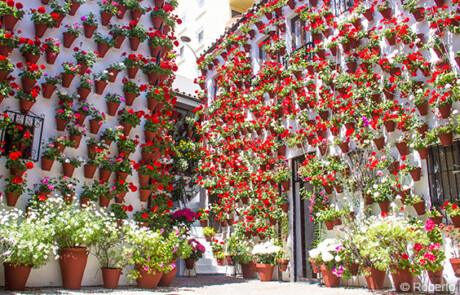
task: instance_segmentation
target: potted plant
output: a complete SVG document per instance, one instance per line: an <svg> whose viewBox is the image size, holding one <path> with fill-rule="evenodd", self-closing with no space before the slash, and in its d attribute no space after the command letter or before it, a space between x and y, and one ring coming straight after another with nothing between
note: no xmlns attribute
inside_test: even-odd
<svg viewBox="0 0 460 295"><path fill-rule="evenodd" d="M114 48L118 49L121 48L122 45L127 35L127 27L123 26L123 27L116 25L111 25L109 34L112 35L113 39L113 44Z"/></svg>
<svg viewBox="0 0 460 295"><path fill-rule="evenodd" d="M227 251L231 256L234 263L239 263L241 266L243 277L245 279L250 279L254 278L256 269L255 267L254 258L252 254L253 242L240 235L234 232L227 240Z"/></svg>
<svg viewBox="0 0 460 295"><path fill-rule="evenodd" d="M57 148L54 143L49 143L43 153L41 159L41 166L42 170L46 171L50 171L53 165L55 160L59 157L61 153Z"/></svg>
<svg viewBox="0 0 460 295"><path fill-rule="evenodd" d="M135 78L139 69L144 63L145 58L142 55L138 54L139 55L134 54L130 54L124 59L124 63L126 67L128 75L128 78L133 79Z"/></svg>
<svg viewBox="0 0 460 295"><path fill-rule="evenodd" d="M131 81L127 79L123 79L123 91L125 99L126 105L131 107L135 99L139 96L141 89L145 89L147 87L144 85L138 86L136 82Z"/></svg>
<svg viewBox="0 0 460 295"><path fill-rule="evenodd" d="M49 38L45 39L43 44L43 48L46 54L46 62L49 64L54 64L60 52L60 48L61 44L60 43L57 39L53 38Z"/></svg>
<svg viewBox="0 0 460 295"><path fill-rule="evenodd" d="M46 69L44 65L31 64L29 63L24 67L21 65L17 67L23 70L18 74L21 78L22 86L22 90L28 93L30 93L35 86L37 80L41 78L43 74L43 70Z"/></svg>
<svg viewBox="0 0 460 295"><path fill-rule="evenodd" d="M26 113L30 111L31 107L32 108L36 101L36 99L39 93L39 89L35 88L33 89L32 89L30 93L28 93L22 90L17 91L15 97L17 99L19 99L20 105L20 109L22 113Z"/></svg>
<svg viewBox="0 0 460 295"><path fill-rule="evenodd" d="M94 14L92 13L88 14L90 15L80 17L83 24L84 34L85 37L89 39L92 38L93 35L98 26L98 23Z"/></svg>
<svg viewBox="0 0 460 295"><path fill-rule="evenodd" d="M72 82L72 81L76 74L78 74L80 71L80 66L74 64L74 63L69 62L65 62L61 65L63 66L62 81L62 85L64 88L68 88Z"/></svg>
<svg viewBox="0 0 460 295"><path fill-rule="evenodd" d="M122 62L117 62L119 63L115 63L109 66L107 70L109 75L109 77L108 81L111 82L115 82L115 81L117 77L118 73L126 68L125 64Z"/></svg>
<svg viewBox="0 0 460 295"><path fill-rule="evenodd" d="M97 51L99 57L101 58L105 57L106 54L111 47L113 47L113 40L112 38L108 36L104 36L101 34L97 32L94 35L94 39L97 45L98 50Z"/></svg>
<svg viewBox="0 0 460 295"><path fill-rule="evenodd" d="M26 216L20 211L4 211L2 214L2 222L0 225L0 242L2 245L0 254L3 258L5 281L5 289L12 291L24 291L30 272L32 268L38 268L46 264L54 254L56 256L57 249L53 237L53 232L49 230L47 219L40 219Z"/></svg>
<svg viewBox="0 0 460 295"><path fill-rule="evenodd" d="M203 235L205 236L206 240L206 241L211 242L215 235L215 231L214 228L210 227L206 227L204 228L203 229Z"/></svg>
<svg viewBox="0 0 460 295"><path fill-rule="evenodd" d="M49 75L45 73L44 76L44 81L42 84L42 97L50 99L57 87L56 85L60 83L61 82L59 77L49 76Z"/></svg>
<svg viewBox="0 0 460 295"><path fill-rule="evenodd" d="M93 81L90 76L89 74L83 74L80 79L80 83L77 89L78 94L79 96L79 100L82 101L86 100L89 95L91 92Z"/></svg>
<svg viewBox="0 0 460 295"><path fill-rule="evenodd" d="M281 250L281 248L270 241L260 244L256 244L252 250L252 254L256 262L256 270L259 275L259 280L263 282L272 280L272 277L275 263L275 259L278 254Z"/></svg>
<svg viewBox="0 0 460 295"><path fill-rule="evenodd" d="M16 24L19 20L23 18L25 12L23 9L23 4L20 2L13 3L15 2L13 1L9 2L2 2L0 6L0 16L2 17L4 25L6 30L11 31L13 30Z"/></svg>
<svg viewBox="0 0 460 295"><path fill-rule="evenodd" d="M102 95L108 83L109 76L107 71L104 70L103 72L97 73L93 75L94 79L95 89L96 94Z"/></svg>
<svg viewBox="0 0 460 295"><path fill-rule="evenodd" d="M323 276L326 287L339 287L341 274L339 274L339 270L343 268L340 259L338 262L336 259L337 256L340 256L339 253L342 248L342 246L338 240L334 239L325 239L319 243L317 247L309 251L309 258L316 262L314 263L320 266L320 270Z"/></svg>
<svg viewBox="0 0 460 295"><path fill-rule="evenodd" d="M459 204L448 202L450 201L447 201L443 204L442 209L445 210L445 211L452 221L455 227L460 227L460 209L458 205Z"/></svg>
<svg viewBox="0 0 460 295"><path fill-rule="evenodd" d="M7 78L10 72L13 71L14 65L10 62L8 58L4 56L0 56L0 80L3 81Z"/></svg>
<svg viewBox="0 0 460 295"><path fill-rule="evenodd" d="M136 51L139 47L140 43L145 41L147 38L147 33L144 28L145 27L138 25L137 21L134 21L130 22L129 27L127 31L127 35L130 43L130 46L131 50Z"/></svg>
<svg viewBox="0 0 460 295"><path fill-rule="evenodd" d="M192 252L191 250L190 256L185 259L184 258L186 269L190 270L194 269L195 263L197 261L202 257L206 250L204 246L198 241L192 238L187 240L187 242L191 247Z"/></svg>
<svg viewBox="0 0 460 295"><path fill-rule="evenodd" d="M123 98L118 94L108 93L105 97L107 108L107 112L109 116L115 116L120 105L123 100Z"/></svg>
<svg viewBox="0 0 460 295"><path fill-rule="evenodd" d="M118 13L118 3L113 1L106 0L98 1L100 8L101 19L101 23L104 27L105 26L109 25L110 21L110 19Z"/></svg>
<svg viewBox="0 0 460 295"><path fill-rule="evenodd" d="M89 120L90 126L90 133L95 134L97 134L98 133L106 118L105 115L105 113L101 112L96 108L95 107L91 107L90 109L90 113L91 119Z"/></svg>
<svg viewBox="0 0 460 295"><path fill-rule="evenodd" d="M89 68L93 67L97 60L97 56L94 52L90 52L83 50L77 50L73 55L79 67L79 71L80 75L87 73L88 69Z"/></svg>
<svg viewBox="0 0 460 295"><path fill-rule="evenodd" d="M198 210L197 215L200 222L200 224L203 228L208 226L209 219L209 215L210 211L207 209L202 208Z"/></svg>
<svg viewBox="0 0 460 295"><path fill-rule="evenodd" d="M76 149L80 146L80 143L83 136L85 135L86 131L85 127L76 123L71 124L67 125L68 132L69 134L69 139L72 143L73 144L72 147Z"/></svg>
<svg viewBox="0 0 460 295"><path fill-rule="evenodd" d="M4 190L6 197L6 202L7 206L13 207L16 206L17 201L19 198L24 192L26 188L26 184L25 180L23 176L10 176L6 181L5 192Z"/></svg>
<svg viewBox="0 0 460 295"><path fill-rule="evenodd" d="M118 120L121 126L123 126L123 133L127 136L128 136L132 128L138 126L144 114L142 111L135 111L132 109L128 109L124 109L119 111L118 114Z"/></svg>
<svg viewBox="0 0 460 295"><path fill-rule="evenodd" d="M41 6L36 9L31 9L32 15L31 19L34 24L35 28L35 36L41 38L44 34L48 28L51 28L56 26L58 19L59 21L59 16L58 14L54 12L48 13L46 12L46 8L42 6Z"/></svg>
<svg viewBox="0 0 460 295"><path fill-rule="evenodd" d="M78 23L73 23L71 24L66 24L65 26L65 30L63 33L63 46L66 48L70 48L75 40L79 37L82 31L82 26Z"/></svg>
<svg viewBox="0 0 460 295"><path fill-rule="evenodd" d="M73 176L75 168L81 167L82 161L80 158L74 157L70 157L62 156L59 158L59 162L61 162L63 169L63 175L70 178L71 177Z"/></svg>
<svg viewBox="0 0 460 295"><path fill-rule="evenodd" d="M408 205L412 205L416 211L418 215L424 215L426 211L425 208L425 202L422 196L416 195L417 194L413 194L405 198L404 203L404 204Z"/></svg>

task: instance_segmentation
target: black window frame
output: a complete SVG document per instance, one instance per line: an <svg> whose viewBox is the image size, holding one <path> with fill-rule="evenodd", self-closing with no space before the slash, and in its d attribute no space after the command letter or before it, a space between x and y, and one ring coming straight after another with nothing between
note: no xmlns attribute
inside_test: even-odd
<svg viewBox="0 0 460 295"><path fill-rule="evenodd" d="M353 8L355 0L331 0L330 5L331 3L331 8L333 11L335 16L338 16L348 11L352 8Z"/></svg>

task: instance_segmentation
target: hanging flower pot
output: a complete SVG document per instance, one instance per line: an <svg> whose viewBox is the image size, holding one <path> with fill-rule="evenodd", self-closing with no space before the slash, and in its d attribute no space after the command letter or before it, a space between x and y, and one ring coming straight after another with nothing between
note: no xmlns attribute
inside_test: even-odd
<svg viewBox="0 0 460 295"><path fill-rule="evenodd" d="M106 208L108 207L110 203L110 199L104 196L100 196L99 199L99 203L100 207Z"/></svg>
<svg viewBox="0 0 460 295"><path fill-rule="evenodd" d="M116 79L118 74L120 71L116 69L112 68L109 68L108 71L109 75L108 76L108 81L114 83Z"/></svg>
<svg viewBox="0 0 460 295"><path fill-rule="evenodd" d="M19 19L14 16L13 14L8 14L10 15L3 15L2 20L3 23L6 30L11 31L12 31L19 20Z"/></svg>
<svg viewBox="0 0 460 295"><path fill-rule="evenodd" d="M419 216L424 215L426 211L425 206L425 202L423 201L420 202L413 205L413 206Z"/></svg>
<svg viewBox="0 0 460 295"><path fill-rule="evenodd" d="M123 19L127 10L127 9L126 5L121 4L118 8L118 12L116 16L117 16L118 19Z"/></svg>
<svg viewBox="0 0 460 295"><path fill-rule="evenodd" d="M140 196L140 201L143 202L147 202L151 193L151 190L149 189L141 189L139 190Z"/></svg>
<svg viewBox="0 0 460 295"><path fill-rule="evenodd" d="M72 82L73 78L74 80L75 75L73 74L63 73L62 76L62 85L64 88L68 88Z"/></svg>
<svg viewBox="0 0 460 295"><path fill-rule="evenodd" d="M51 65L55 64L55 62L58 56L58 53L47 51L46 52L46 62Z"/></svg>
<svg viewBox="0 0 460 295"><path fill-rule="evenodd" d="M119 279L122 272L122 269L116 268L101 268L103 280L103 287L107 289L114 289L118 288L119 283Z"/></svg>
<svg viewBox="0 0 460 295"><path fill-rule="evenodd" d="M335 220L331 220L333 221L325 221L325 223L327 230L333 230L335 224Z"/></svg>
<svg viewBox="0 0 460 295"><path fill-rule="evenodd" d="M140 43L140 39L137 37L129 37L129 40L130 48L133 52L134 51L138 50Z"/></svg>
<svg viewBox="0 0 460 295"><path fill-rule="evenodd" d="M109 116L115 116L120 105L120 103L111 101L107 101L106 103L107 107L107 112Z"/></svg>
<svg viewBox="0 0 460 295"><path fill-rule="evenodd" d="M92 37L94 33L97 28L97 26L95 25L85 24L83 25L84 31L84 36L89 39L92 38Z"/></svg>
<svg viewBox="0 0 460 295"><path fill-rule="evenodd" d="M200 221L200 226L203 227L207 227L208 225L208 220L200 220L199 223Z"/></svg>
<svg viewBox="0 0 460 295"><path fill-rule="evenodd" d="M386 200L388 201L379 202L378 204L380 208L381 212L381 213L388 214L390 207L390 201Z"/></svg>
<svg viewBox="0 0 460 295"><path fill-rule="evenodd" d="M136 76L138 72L139 68L137 67L127 67L127 70L128 76L130 79L134 79Z"/></svg>
<svg viewBox="0 0 460 295"><path fill-rule="evenodd" d="M421 178L421 167L418 167L414 168L414 169L410 171L410 174L413 180L415 181L419 181Z"/></svg>
<svg viewBox="0 0 460 295"><path fill-rule="evenodd" d="M82 135L71 135L70 134L69 139L72 143L72 147L74 148L78 148L80 146L80 142L81 142Z"/></svg>
<svg viewBox="0 0 460 295"><path fill-rule="evenodd" d="M108 44L104 42L101 42L97 43L98 56L103 59L110 48L109 44Z"/></svg>
<svg viewBox="0 0 460 295"><path fill-rule="evenodd" d="M77 2L79 1L70 1L70 4L69 15L74 16L76 13L79 7L80 7L80 3Z"/></svg>
<svg viewBox="0 0 460 295"><path fill-rule="evenodd" d="M403 142L398 142L395 144L397 148L400 155L403 156L407 156L409 153L409 148L406 142L402 141Z"/></svg>
<svg viewBox="0 0 460 295"><path fill-rule="evenodd" d="M434 0L435 4L439 7L440 7L444 6L445 2L445 0Z"/></svg>
<svg viewBox="0 0 460 295"><path fill-rule="evenodd" d="M26 62L29 63L37 63L38 59L39 61L40 55L41 54L33 54L29 52L25 52L24 54L23 52L23 56Z"/></svg>
<svg viewBox="0 0 460 295"><path fill-rule="evenodd" d="M379 10L380 14L386 19L390 19L392 16L392 9L389 7L384 9Z"/></svg>
<svg viewBox="0 0 460 295"><path fill-rule="evenodd" d="M79 93L80 100L86 100L91 92L91 89L89 88L82 87L78 87L77 90L78 95Z"/></svg>
<svg viewBox="0 0 460 295"><path fill-rule="evenodd" d="M127 123L124 123L120 125L123 127L123 133L125 136L129 136L129 134L132 128L132 125Z"/></svg>
<svg viewBox="0 0 460 295"><path fill-rule="evenodd" d="M367 272L370 274L365 277L366 279L367 285L369 290L378 290L383 289L385 278L386 273L385 271L381 271L374 268L369 267L368 269L367 267Z"/></svg>
<svg viewBox="0 0 460 295"><path fill-rule="evenodd" d="M428 150L425 146L425 148L421 148L417 149L417 151L421 159L426 159L428 155Z"/></svg>
<svg viewBox="0 0 460 295"><path fill-rule="evenodd" d="M350 148L349 147L349 143L347 142L341 142L343 143L339 144L339 146L343 154L344 152L344 154L348 153Z"/></svg>
<svg viewBox="0 0 460 295"><path fill-rule="evenodd" d="M161 279L162 275L162 273L157 271L153 272L149 272L144 269L144 267L138 265L136 266L137 272L138 270L140 274L136 281L137 282L137 286L138 288L147 289L153 289L157 287Z"/></svg>
<svg viewBox="0 0 460 295"><path fill-rule="evenodd" d="M257 263L256 266L256 272L257 272L259 276L259 280L262 282L271 281L274 269L274 266L269 264L261 264Z"/></svg>
<svg viewBox="0 0 460 295"><path fill-rule="evenodd" d="M95 90L96 94L100 94L99 95L103 94L104 91L108 83L107 81L103 80L96 80L95 83Z"/></svg>
<svg viewBox="0 0 460 295"><path fill-rule="evenodd" d="M151 14L151 19L153 27L157 30L159 30L163 24L164 22L163 18L162 17L157 15Z"/></svg>
<svg viewBox="0 0 460 295"><path fill-rule="evenodd" d="M165 0L154 0L154 4L156 8L162 8L164 6Z"/></svg>
<svg viewBox="0 0 460 295"><path fill-rule="evenodd" d="M396 127L396 123L392 120L388 120L384 122L384 125L387 132L394 132L394 131Z"/></svg>
<svg viewBox="0 0 460 295"><path fill-rule="evenodd" d="M120 49L126 37L122 35L117 35L113 37L113 44L114 48L119 49Z"/></svg>
<svg viewBox="0 0 460 295"><path fill-rule="evenodd" d="M407 269L395 269L395 270L391 272L391 274L393 281L394 287L396 290L396 292L412 292L413 290L413 276L411 272ZM406 286L408 287L410 288L406 288Z"/></svg>
<svg viewBox="0 0 460 295"><path fill-rule="evenodd" d="M142 188L142 186L146 186L148 185L150 181L150 177L149 175L139 174L138 175L139 180L139 184Z"/></svg>
<svg viewBox="0 0 460 295"><path fill-rule="evenodd" d="M5 289L9 291L24 291L32 268L31 266L21 265L15 265L7 263L3 263L4 269Z"/></svg>
<svg viewBox="0 0 460 295"><path fill-rule="evenodd" d="M443 280L443 268L440 269L436 271L428 271L428 275L431 282L433 284L437 285L442 284Z"/></svg>
<svg viewBox="0 0 460 295"><path fill-rule="evenodd" d="M42 156L41 159L41 169L45 171L49 171L51 170L54 163L54 159L50 159L44 156Z"/></svg>
<svg viewBox="0 0 460 295"><path fill-rule="evenodd" d="M60 254L59 259L62 279L63 287L66 289L80 289L83 276L86 267L88 255L88 250L83 247L78 247L74 248L66 248L60 249Z"/></svg>
<svg viewBox="0 0 460 295"><path fill-rule="evenodd" d="M382 150L384 148L385 144L385 138L382 136L378 138L374 138L373 141L376 146L378 150Z"/></svg>
<svg viewBox="0 0 460 295"><path fill-rule="evenodd" d="M439 106L438 107L439 112L442 118L445 119L449 118L449 117L451 113L452 108L452 104L450 103L445 103Z"/></svg>
<svg viewBox="0 0 460 295"><path fill-rule="evenodd" d="M323 277L324 283L328 288L337 287L339 286L340 282L340 278L334 275L332 271L333 270L328 269L328 267L324 264L320 266L321 273Z"/></svg>
<svg viewBox="0 0 460 295"><path fill-rule="evenodd" d="M94 178L95 173L97 169L97 166L93 164L87 164L89 163L85 164L83 168L84 168L84 177L88 179L90 179Z"/></svg>
<svg viewBox="0 0 460 295"><path fill-rule="evenodd" d="M126 180L128 176L128 173L117 171L116 174L116 179L119 180Z"/></svg>
<svg viewBox="0 0 460 295"><path fill-rule="evenodd" d="M26 113L30 111L30 109L34 106L35 102L36 101L24 100L26 99L21 99L19 100L20 104L20 109L22 113Z"/></svg>
<svg viewBox="0 0 460 295"><path fill-rule="evenodd" d="M73 164L69 163L63 163L63 172L64 176L68 177L72 177L74 173L75 167Z"/></svg>
<svg viewBox="0 0 460 295"><path fill-rule="evenodd" d="M57 131L64 131L68 122L69 121L61 118L56 117L55 120L56 118L56 127Z"/></svg>
<svg viewBox="0 0 460 295"><path fill-rule="evenodd" d="M27 78L23 76L21 79L22 87L25 92L30 93L33 88L34 88L36 81L37 80L33 79Z"/></svg>
<svg viewBox="0 0 460 295"><path fill-rule="evenodd" d="M450 258L449 261L451 265L453 270L456 277L460 277L460 258Z"/></svg>
<svg viewBox="0 0 460 295"><path fill-rule="evenodd" d="M100 168L99 171L99 179L102 183L106 183L109 179L112 173L113 172L109 170L104 168Z"/></svg>
<svg viewBox="0 0 460 295"><path fill-rule="evenodd" d="M18 194L20 193L12 192L7 192L5 193L6 197L6 200L7 206L14 207L15 207L20 195Z"/></svg>
<svg viewBox="0 0 460 295"><path fill-rule="evenodd" d="M165 287L169 287L175 279L177 274L177 269L174 265L173 269L168 272L164 273L163 274L159 283L158 286Z"/></svg>
<svg viewBox="0 0 460 295"><path fill-rule="evenodd" d="M63 35L63 46L66 48L70 48L75 40L77 39L77 36L69 32L64 32Z"/></svg>
<svg viewBox="0 0 460 295"><path fill-rule="evenodd" d="M51 97L56 89L56 86L52 84L51 84L46 83L42 84L42 95L43 97L48 99L51 98Z"/></svg>
<svg viewBox="0 0 460 295"><path fill-rule="evenodd" d="M452 223L453 223L455 227L460 227L460 216L449 216L452 221Z"/></svg>
<svg viewBox="0 0 460 295"><path fill-rule="evenodd" d="M453 136L452 132L447 132L449 133L439 133L438 135L441 145L446 146L448 146L452 144L453 142Z"/></svg>
<svg viewBox="0 0 460 295"><path fill-rule="evenodd" d="M48 25L43 23L36 23L34 24L35 30L35 36L39 38L43 37L43 36L48 28Z"/></svg>
<svg viewBox="0 0 460 295"><path fill-rule="evenodd" d="M418 110L420 115L422 116L426 116L428 113L429 109L429 105L428 101L425 101L421 104L416 105L417 109Z"/></svg>
<svg viewBox="0 0 460 295"><path fill-rule="evenodd" d="M89 119L90 127L90 133L93 134L97 134L99 131L102 125L100 120L91 119L90 121Z"/></svg>
<svg viewBox="0 0 460 295"><path fill-rule="evenodd" d="M112 14L108 12L104 11L101 11L100 16L101 14L101 24L104 26L110 25L109 24L112 17Z"/></svg>
<svg viewBox="0 0 460 295"><path fill-rule="evenodd" d="M127 106L132 106L132 105L134 101L137 97L138 96L134 93L124 93L125 98L125 102Z"/></svg>

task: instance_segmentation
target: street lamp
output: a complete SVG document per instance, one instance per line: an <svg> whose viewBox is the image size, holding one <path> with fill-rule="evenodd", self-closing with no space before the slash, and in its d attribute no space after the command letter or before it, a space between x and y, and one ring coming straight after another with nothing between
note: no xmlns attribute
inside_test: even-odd
<svg viewBox="0 0 460 295"><path fill-rule="evenodd" d="M188 47L190 49L194 56L197 61L198 59L198 57L196 52L195 51L189 44L192 40L190 37L184 35L180 37L180 39L184 45Z"/></svg>

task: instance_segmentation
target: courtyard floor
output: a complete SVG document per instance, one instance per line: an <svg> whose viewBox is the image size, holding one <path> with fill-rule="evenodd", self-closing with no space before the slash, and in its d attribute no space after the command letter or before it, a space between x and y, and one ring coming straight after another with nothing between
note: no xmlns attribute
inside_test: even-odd
<svg viewBox="0 0 460 295"><path fill-rule="evenodd" d="M68 295L85 294L95 294L126 295L130 294L139 295L155 294L172 295L271 295L303 295L307 294L316 295L349 295L371 294L364 289L352 289L340 288L330 289L302 282L297 283L281 282L266 282L262 283L257 280L246 280L223 276L199 276L190 278L182 277L178 278L172 287L168 288L160 288L150 291L131 288L123 288L115 290L109 290L95 287L93 288L87 288L77 291L68 291L60 289L46 288L48 289L31 289L25 292L10 292L0 291L0 294L64 294Z"/></svg>

